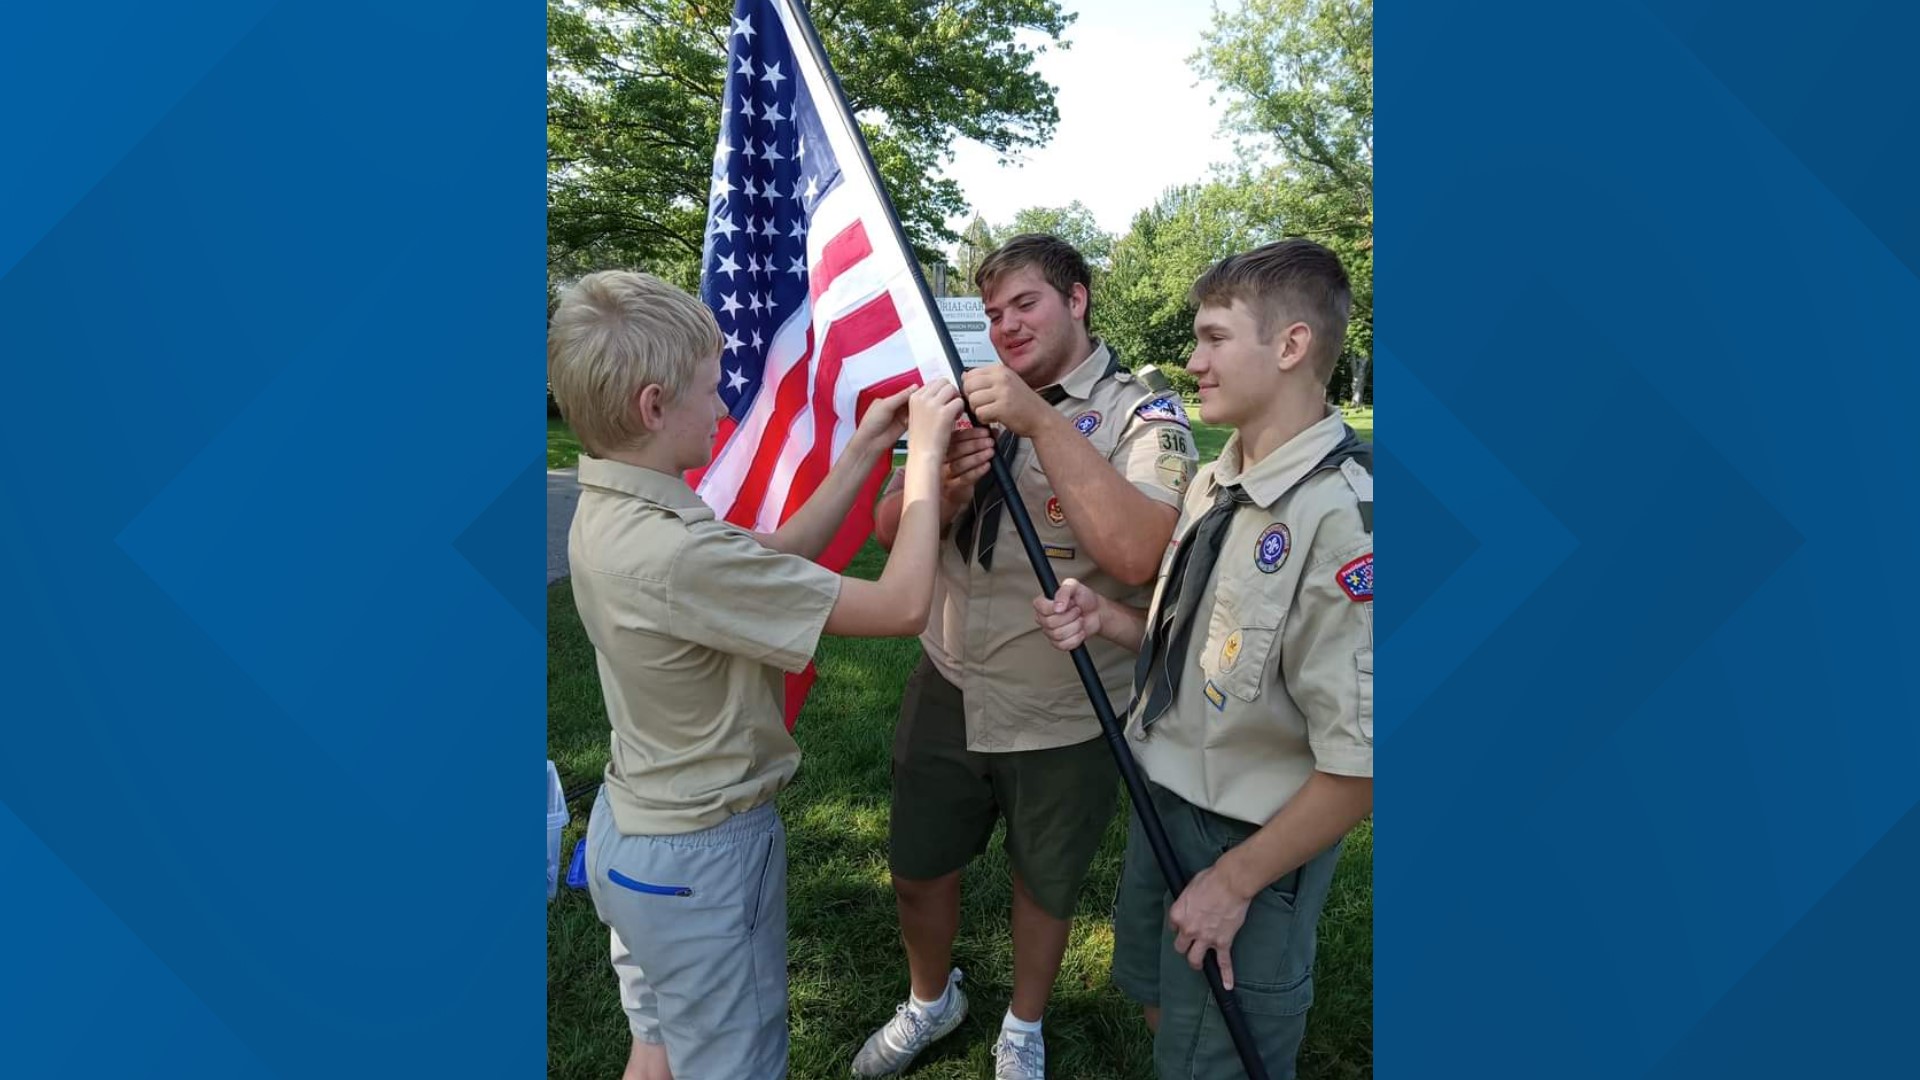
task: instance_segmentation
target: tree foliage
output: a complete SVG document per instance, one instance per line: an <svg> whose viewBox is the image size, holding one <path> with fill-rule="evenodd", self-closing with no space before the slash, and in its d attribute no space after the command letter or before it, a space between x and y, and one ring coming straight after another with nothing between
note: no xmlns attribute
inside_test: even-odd
<svg viewBox="0 0 1920 1080"><path fill-rule="evenodd" d="M689 287L697 283L711 158L717 137L731 5L713 0L548 0L548 203L550 280L604 265L640 266ZM1058 120L1053 88L1033 69L1034 58L1072 22L1055 0L815 0L810 13L907 231L922 260L937 260L942 244L957 239L944 222L967 207L962 191L941 173L956 138L973 138L1004 154L1046 141ZM1020 30L1042 34L1043 43L1034 47Z"/></svg>
<svg viewBox="0 0 1920 1080"><path fill-rule="evenodd" d="M1185 304L1185 288L1209 262L1283 236L1305 236L1325 244L1341 257L1353 285L1354 299L1346 351L1329 391L1337 397L1364 400L1371 396L1364 361L1354 382L1355 362L1372 356L1373 19L1371 0L1247 0L1236 10L1217 10L1200 50L1189 59L1198 73L1217 82L1228 97L1228 127L1248 141L1249 156L1259 163L1217 177L1211 183L1176 189L1136 219L1132 231L1115 246L1109 293L1117 294L1109 307L1121 318L1113 333L1157 363L1178 362L1188 352L1192 309Z"/></svg>

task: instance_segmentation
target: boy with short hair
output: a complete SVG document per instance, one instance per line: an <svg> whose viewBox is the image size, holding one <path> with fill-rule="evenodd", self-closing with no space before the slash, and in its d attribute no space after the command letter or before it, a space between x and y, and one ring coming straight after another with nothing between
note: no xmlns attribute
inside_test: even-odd
<svg viewBox="0 0 1920 1080"><path fill-rule="evenodd" d="M1136 818L1131 828L1115 915L1114 982L1146 1008L1160 1079L1240 1076L1240 1066L1199 969L1206 953L1214 950L1272 1076L1292 1077L1311 999L1315 932L1345 834L1372 811L1373 727L1372 512L1371 451L1326 403L1325 388L1342 348L1351 295L1346 274L1330 250L1292 238L1225 259L1194 285L1196 347L1187 367L1198 378L1202 420L1235 428L1216 463L1203 467L1190 490L1151 608L1146 612L1101 597L1076 580L1064 581L1055 599L1035 598L1036 617L1058 649L1070 649L1093 635L1140 651L1126 731L1176 855L1193 879L1179 897L1171 898Z"/></svg>
<svg viewBox="0 0 1920 1080"><path fill-rule="evenodd" d="M783 724L784 673L804 670L822 633L884 637L919 633L928 618L936 553L942 462L961 403L953 385L940 382L872 403L837 465L809 501L773 534L756 535L717 519L681 476L707 463L724 406L719 393L721 335L712 313L696 299L648 274L612 271L591 274L564 292L549 329L548 364L555 399L584 446L569 550L574 596L596 657L612 735L611 755L587 833L590 889L598 914L611 929L612 958L634 1039L627 1080L695 1080L785 1076L787 1067L785 834L772 801L794 774L801 753ZM910 430L904 510L893 550L879 581L844 579L813 562L846 514L875 456L888 450L903 429Z"/></svg>

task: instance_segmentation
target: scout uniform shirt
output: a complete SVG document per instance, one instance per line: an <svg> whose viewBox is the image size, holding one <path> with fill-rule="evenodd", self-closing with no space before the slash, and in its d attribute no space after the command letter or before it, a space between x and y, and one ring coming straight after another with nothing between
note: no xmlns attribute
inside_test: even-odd
<svg viewBox="0 0 1920 1080"><path fill-rule="evenodd" d="M1166 567L1221 488L1239 485L1250 499L1232 513L1208 590L1196 610L1187 656L1167 660L1187 665L1163 714L1147 722L1144 690L1130 709L1127 735L1148 778L1197 806L1256 826L1266 823L1315 772L1371 777L1373 726L1373 552L1370 511L1364 521L1359 503L1372 504L1371 475L1356 461L1314 471L1350 433L1336 409L1249 469L1243 469L1237 432L1193 484L1160 581L1150 625L1167 590Z"/></svg>
<svg viewBox="0 0 1920 1080"><path fill-rule="evenodd" d="M991 570L962 550L952 528L944 535L932 602L934 614L921 638L926 654L941 675L962 690L968 749L980 752L1023 751L1073 745L1098 736L1099 727L1070 658L1051 647L1034 619L1032 603L1038 584L1009 514L1000 514L993 534L977 536L975 544L993 547ZM1054 405L1124 477L1155 501L1178 506L1194 472L1197 458L1185 410L1177 395L1143 389L1131 373L1116 367L1109 347L1099 343L1092 354L1058 383L1065 396ZM1022 439L1009 469L1058 578L1077 577L1099 593L1141 606L1150 597L1148 589L1124 585L1098 568L1084 552L1029 440ZM1132 674L1133 655L1103 640L1088 641L1089 653L1113 701L1125 701Z"/></svg>
<svg viewBox="0 0 1920 1080"><path fill-rule="evenodd" d="M580 497L568 539L572 586L580 617L593 644L612 735L604 786L621 834L678 834L707 828L770 800L794 775L801 753L784 725L784 673L805 670L841 588L840 576L804 558L767 549L746 531L723 521L678 476L582 455L579 464Z"/></svg>

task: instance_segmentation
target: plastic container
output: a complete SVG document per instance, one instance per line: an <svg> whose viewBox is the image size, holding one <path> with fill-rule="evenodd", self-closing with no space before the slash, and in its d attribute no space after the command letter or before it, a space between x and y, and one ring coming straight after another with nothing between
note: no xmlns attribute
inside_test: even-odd
<svg viewBox="0 0 1920 1080"><path fill-rule="evenodd" d="M560 859L562 833L570 819L562 786L554 763L550 759L547 763L548 803L546 846L547 866L547 898L551 901L556 895L561 872Z"/></svg>

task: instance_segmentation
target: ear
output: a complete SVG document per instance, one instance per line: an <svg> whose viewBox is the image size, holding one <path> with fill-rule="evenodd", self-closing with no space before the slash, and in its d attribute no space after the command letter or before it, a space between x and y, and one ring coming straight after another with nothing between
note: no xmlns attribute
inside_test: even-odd
<svg viewBox="0 0 1920 1080"><path fill-rule="evenodd" d="M1305 322L1296 322L1287 326L1276 336L1276 356L1279 369L1284 373L1308 366L1308 356L1313 342L1313 332Z"/></svg>
<svg viewBox="0 0 1920 1080"><path fill-rule="evenodd" d="M664 389L659 383L649 383L641 388L633 397L632 407L644 428L650 432L657 432L662 428L664 421Z"/></svg>
<svg viewBox="0 0 1920 1080"><path fill-rule="evenodd" d="M1087 287L1079 283L1074 283L1068 296L1068 304L1070 313L1075 320L1085 322L1090 297Z"/></svg>

